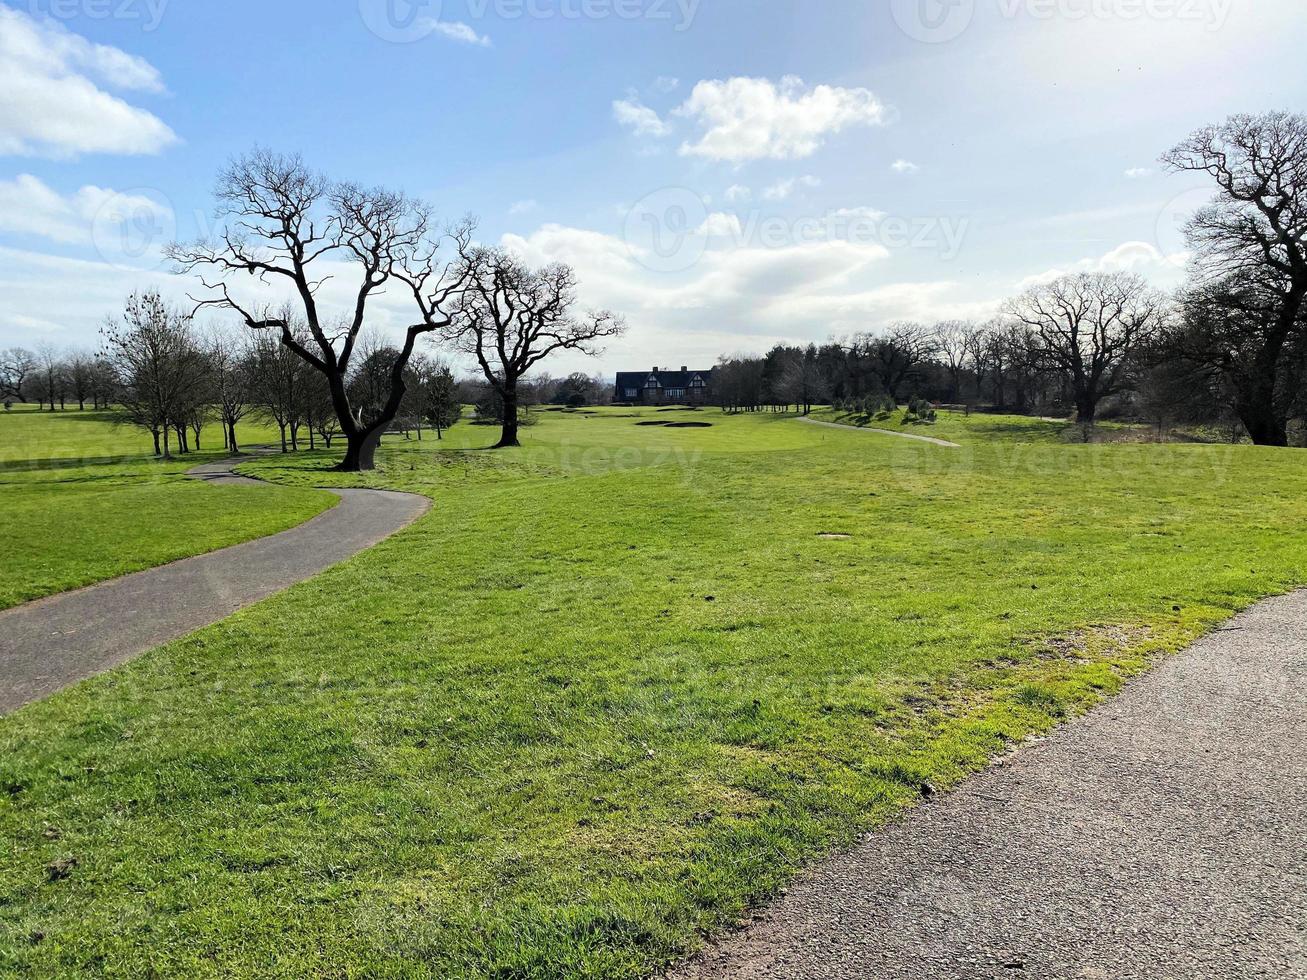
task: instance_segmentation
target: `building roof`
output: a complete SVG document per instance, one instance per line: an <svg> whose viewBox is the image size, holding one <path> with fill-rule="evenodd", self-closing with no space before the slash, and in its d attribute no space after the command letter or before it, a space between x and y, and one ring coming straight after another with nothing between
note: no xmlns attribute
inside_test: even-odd
<svg viewBox="0 0 1307 980"><path fill-rule="evenodd" d="M616 387L629 388L644 388L652 374L656 378L662 388L689 388L696 375L706 382L710 382L713 374L713 369L701 370L674 371L665 369L654 371L632 372L617 372Z"/></svg>

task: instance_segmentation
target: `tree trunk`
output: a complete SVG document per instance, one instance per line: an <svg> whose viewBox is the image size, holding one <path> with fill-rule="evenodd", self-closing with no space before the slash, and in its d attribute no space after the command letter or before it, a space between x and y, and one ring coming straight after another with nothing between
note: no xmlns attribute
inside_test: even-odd
<svg viewBox="0 0 1307 980"><path fill-rule="evenodd" d="M344 472L361 472L375 469L375 451L381 441L384 425L371 430L362 430L346 433L347 449L345 457L337 469Z"/></svg>
<svg viewBox="0 0 1307 980"><path fill-rule="evenodd" d="M1259 446L1288 447L1287 422L1278 416L1268 398L1267 402L1241 401L1238 410L1238 415L1254 444Z"/></svg>
<svg viewBox="0 0 1307 980"><path fill-rule="evenodd" d="M1076 395L1077 417L1078 423L1084 426L1092 426L1095 422L1097 403L1095 399L1086 392L1082 391Z"/></svg>
<svg viewBox="0 0 1307 980"><path fill-rule="evenodd" d="M493 448L503 448L516 447L520 445L518 434L519 429L517 392L515 387L506 389L502 392L503 408L503 420L500 440Z"/></svg>
<svg viewBox="0 0 1307 980"><path fill-rule="evenodd" d="M154 456L162 456L159 430L156 429L152 430L154 446Z"/></svg>
<svg viewBox="0 0 1307 980"><path fill-rule="evenodd" d="M234 454L240 453L236 435L235 423L229 423L228 428L228 438L229 450Z"/></svg>
<svg viewBox="0 0 1307 980"><path fill-rule="evenodd" d="M288 452L286 433L286 425L279 423L281 450L282 454Z"/></svg>

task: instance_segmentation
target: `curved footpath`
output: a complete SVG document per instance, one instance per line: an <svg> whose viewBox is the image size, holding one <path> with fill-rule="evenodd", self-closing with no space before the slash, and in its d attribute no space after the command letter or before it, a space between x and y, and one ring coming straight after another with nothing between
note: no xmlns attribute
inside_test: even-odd
<svg viewBox="0 0 1307 980"><path fill-rule="evenodd" d="M1307 591L1265 601L1134 681L1116 698L961 785L957 791L923 805L803 878L741 933L729 936L671 975L677 978L756 980L868 978L1192 978L1307 977L1307 698Z"/></svg>
<svg viewBox="0 0 1307 980"><path fill-rule="evenodd" d="M426 497L390 491L355 489L331 489L341 502L303 524L280 533L21 605L0 613L0 715L76 682L104 671L154 647L221 620L236 611L303 580L382 541L424 515L432 504ZM259 481L235 474L234 467L245 459L236 458L195 467L187 475L208 482L231 485L259 485Z"/></svg>
<svg viewBox="0 0 1307 980"><path fill-rule="evenodd" d="M849 431L869 432L886 436L922 442L949 448L962 448L959 444L942 439L868 426L854 426L817 420L806 417L802 417L797 420L808 424Z"/></svg>

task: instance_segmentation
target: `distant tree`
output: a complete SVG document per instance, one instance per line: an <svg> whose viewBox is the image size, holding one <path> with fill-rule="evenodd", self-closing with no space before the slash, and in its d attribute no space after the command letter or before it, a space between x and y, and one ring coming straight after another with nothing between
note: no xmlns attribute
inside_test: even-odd
<svg viewBox="0 0 1307 980"><path fill-rule="evenodd" d="M1037 353L1044 365L1060 374L1070 387L1081 425L1093 425L1101 400L1128 389L1132 355L1161 331L1166 313L1166 301L1139 276L1122 273L1084 273L1062 277L1047 284L1037 285L1007 304L1006 311L1013 320L1030 328L1038 338Z"/></svg>
<svg viewBox="0 0 1307 980"><path fill-rule="evenodd" d="M254 400L272 419L279 429L281 450L284 454L298 448L298 432L304 420L305 390L308 386L307 367L290 346L270 334L256 334L252 342L249 366L251 373L251 391ZM287 311L283 315L297 333L294 315Z"/></svg>
<svg viewBox="0 0 1307 980"><path fill-rule="evenodd" d="M53 345L43 344L38 348L36 356L35 385L38 395L38 402L43 401L53 412L58 402L61 408L65 400L68 386L67 378L68 370L62 353Z"/></svg>
<svg viewBox="0 0 1307 980"><path fill-rule="evenodd" d="M254 409L253 353L249 344L224 330L212 329L205 339L204 346L209 366L209 381L214 410L223 432L224 446L230 453L240 453L236 427Z"/></svg>
<svg viewBox="0 0 1307 980"><path fill-rule="evenodd" d="M765 358L738 355L733 357L721 356L714 371L713 386L718 403L727 412L756 411L765 404Z"/></svg>
<svg viewBox="0 0 1307 980"><path fill-rule="evenodd" d="M103 358L113 373L116 383L116 399L126 419L150 431L154 437L156 455L171 457L170 437L178 425L186 425L187 413L193 408L195 391L204 385L209 367L194 334L189 316L165 303L158 293L146 292L129 296L120 322L108 321L102 331L105 344Z"/></svg>
<svg viewBox="0 0 1307 980"><path fill-rule="evenodd" d="M935 353L947 373L949 381L948 401L955 403L960 400L962 389L962 375L969 357L976 346L975 339L980 331L975 324L957 319L936 323L932 329Z"/></svg>
<svg viewBox="0 0 1307 980"><path fill-rule="evenodd" d="M580 372L574 372L566 377L552 382L548 379L541 379L541 386L547 395L546 401L555 405L561 405L575 408L598 403L603 398L603 393L607 386L598 378L589 376Z"/></svg>
<svg viewBox="0 0 1307 980"><path fill-rule="evenodd" d="M1236 393L1236 409L1254 443L1281 447L1288 445L1285 386L1291 383L1284 360L1293 356L1307 322L1304 311L1307 300L1307 116L1274 111L1263 115L1235 115L1220 125L1199 129L1162 158L1175 171L1208 173L1218 186L1216 198L1193 217L1185 232L1196 255L1196 275L1185 300L1189 320L1205 320L1208 326L1189 333L1190 341L1209 336L1214 345L1207 353L1208 360L1221 360L1223 339L1237 335L1237 347L1227 376ZM1207 303L1211 311L1200 314L1195 305Z"/></svg>
<svg viewBox="0 0 1307 980"><path fill-rule="evenodd" d="M0 392L5 398L26 403L31 380L37 371L37 360L31 352L23 348L11 347L0 353Z"/></svg>
<svg viewBox="0 0 1307 980"><path fill-rule="evenodd" d="M71 398L77 402L79 411L85 411L87 399L93 399L96 379L97 364L94 355L81 351L74 351L66 359L66 375L68 390Z"/></svg>
<svg viewBox="0 0 1307 980"><path fill-rule="evenodd" d="M429 208L398 193L328 180L308 168L300 158L257 150L233 162L219 177L216 192L219 220L225 224L218 243L174 244L169 252L181 271L200 272L209 296L198 303L235 310L251 330L272 331L282 345L326 378L347 450L339 468L349 471L373 469L376 445L400 409L405 387L404 370L419 337L450 325L444 306L462 292L461 262L444 263L439 259L442 240L452 240L457 248L465 250L472 228L468 221L444 235L435 234ZM417 305L412 322L405 329L391 375L388 396L366 421L351 403L348 388L356 345L373 295L392 281L403 283ZM277 284L291 289L296 298L294 316L270 312L270 303L238 299L229 288L232 275L271 294ZM344 283L343 268L355 272L344 314L333 321L323 310L319 287L328 276Z"/></svg>
<svg viewBox="0 0 1307 980"><path fill-rule="evenodd" d="M453 427L462 416L463 406L460 396L459 386L449 365L443 361L431 360L424 362L418 376L417 395L421 418L436 431L437 439L442 439L444 431Z"/></svg>
<svg viewBox="0 0 1307 980"><path fill-rule="evenodd" d="M824 401L829 395L829 385L821 369L819 353L815 345L810 345L807 349L794 352L787 357L784 363L780 386L787 404L792 402L805 416L811 413L813 405Z"/></svg>
<svg viewBox="0 0 1307 980"><path fill-rule="evenodd" d="M898 404L907 385L919 378L924 367L937 351L936 342L931 332L919 323L901 322L892 325L883 335L865 334L855 340L855 354L867 368L882 390Z"/></svg>
<svg viewBox="0 0 1307 980"><path fill-rule="evenodd" d="M392 381L397 363L402 357L401 351L393 345L384 343L374 336L364 337L358 349L358 358L347 387L358 421L366 427L387 414L392 393ZM417 379L417 372L411 360L400 371L404 387L392 416L391 422L402 420L411 415L415 400L413 389Z"/></svg>
<svg viewBox="0 0 1307 980"><path fill-rule="evenodd" d="M571 267L557 263L535 271L503 248L465 247L462 252L464 266L457 278L466 284L441 335L448 344L475 359L489 385L503 403L501 436L494 449L519 445L519 383L535 366L558 351L569 350L593 355L601 353L595 342L622 334L625 323L610 311L575 313L577 279Z"/></svg>

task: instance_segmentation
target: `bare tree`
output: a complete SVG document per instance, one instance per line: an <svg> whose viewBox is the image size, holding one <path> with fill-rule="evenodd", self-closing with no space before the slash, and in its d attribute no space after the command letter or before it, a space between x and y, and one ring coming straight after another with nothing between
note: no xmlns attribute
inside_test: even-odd
<svg viewBox="0 0 1307 980"><path fill-rule="evenodd" d="M37 349L34 382L38 392L38 404L42 401L49 405L50 410L54 412L57 400L61 405L66 397L67 385L67 369L61 352L51 344L43 344Z"/></svg>
<svg viewBox="0 0 1307 980"><path fill-rule="evenodd" d="M205 348L210 368L210 379L215 410L224 435L224 447L232 453L239 453L240 449L236 427L254 407L252 349L226 331L214 328L206 339Z"/></svg>
<svg viewBox="0 0 1307 980"><path fill-rule="evenodd" d="M156 455L171 457L170 435L179 425L186 426L187 415L194 403L194 391L204 385L209 367L194 336L189 315L168 306L157 293L148 292L130 296L120 322L108 321L102 331L105 342L103 358L115 377L117 399L127 420L148 429L154 435Z"/></svg>
<svg viewBox="0 0 1307 980"><path fill-rule="evenodd" d="M936 353L936 342L930 331L919 323L901 322L892 325L884 335L867 334L855 339L855 352L879 383L884 392L897 403L900 399L905 385L919 377L922 369Z"/></svg>
<svg viewBox="0 0 1307 980"><path fill-rule="evenodd" d="M1257 116L1235 115L1222 124L1198 130L1162 158L1175 171L1209 173L1219 189L1213 203L1198 212L1185 230L1197 254L1197 279L1189 297L1189 308L1199 297L1225 310L1211 315L1237 325L1243 368L1237 386L1237 410L1254 443L1284 447L1288 444L1287 421L1283 413L1283 361L1304 329L1307 296L1307 116L1280 111ZM1211 332L1214 339L1226 330ZM1208 353L1220 356L1219 347Z"/></svg>
<svg viewBox="0 0 1307 980"><path fill-rule="evenodd" d="M462 416L463 406L459 396L459 386L449 364L441 360L424 358L419 365L414 359L416 381L415 399L419 417L435 430L438 439L443 439L443 432L453 426Z"/></svg>
<svg viewBox="0 0 1307 980"><path fill-rule="evenodd" d="M1074 397L1079 423L1092 426L1101 400L1127 388L1131 354L1160 330L1166 310L1165 300L1139 276L1121 273L1084 273L1062 277L1048 284L1036 286L1006 305L1006 313L1038 335L1038 353L1045 365L1063 375Z"/></svg>
<svg viewBox="0 0 1307 980"><path fill-rule="evenodd" d="M937 323L932 330L936 355L948 374L950 387L949 401L955 403L961 398L961 383L962 373L973 348L973 341L978 329L974 324L963 321L953 320Z"/></svg>
<svg viewBox="0 0 1307 980"><path fill-rule="evenodd" d="M37 370L37 361L31 352L23 348L13 347L0 353L0 394L7 400L16 399L26 404L31 380Z"/></svg>
<svg viewBox="0 0 1307 980"><path fill-rule="evenodd" d="M303 414L308 367L296 354L291 346L268 334L255 335L251 344L248 364L251 375L251 396L279 428L281 451L285 453L298 448L298 431L303 422ZM283 314L297 343L303 343L306 339L293 315L287 311Z"/></svg>
<svg viewBox="0 0 1307 980"><path fill-rule="evenodd" d="M780 388L784 397L806 416L810 414L813 405L823 401L829 396L829 385L821 369L816 345L810 345L806 350L793 352L786 357L783 367Z"/></svg>
<svg viewBox="0 0 1307 980"><path fill-rule="evenodd" d="M348 444L340 469L351 471L371 469L381 436L398 411L404 392L404 370L418 337L450 325L443 307L461 291L460 263L440 263L441 239L448 237L461 249L470 239L470 221L441 236L433 233L430 210L399 193L330 181L309 169L299 157L257 150L233 162L219 177L216 192L219 216L226 224L219 243L173 244L169 253L182 271L200 271L209 294L198 306L212 305L236 311L251 329L275 331L281 344L326 378L338 422ZM356 344L371 298L393 278L405 282L418 305L416 321L406 328L391 375L389 394L380 411L364 423L349 400L348 383ZM235 275L270 290L275 282L291 288L305 333L298 336L290 317L271 313L272 301L248 302L234 296L228 280ZM329 265L351 264L358 274L346 310L334 320L322 311L318 294Z"/></svg>
<svg viewBox="0 0 1307 980"><path fill-rule="evenodd" d="M459 278L467 284L460 297L450 324L442 330L442 338L458 350L474 357L487 382L503 403L502 432L495 449L519 445L519 381L538 364L558 351L571 350L593 355L600 352L595 341L620 335L624 330L624 322L609 310L574 314L576 278L572 268L558 263L535 271L502 248L471 247L463 249L464 269Z"/></svg>
<svg viewBox="0 0 1307 980"><path fill-rule="evenodd" d="M74 351L67 360L67 381L71 397L78 402L79 411L84 411L87 399L93 399L96 385L97 362L94 355L81 351Z"/></svg>

